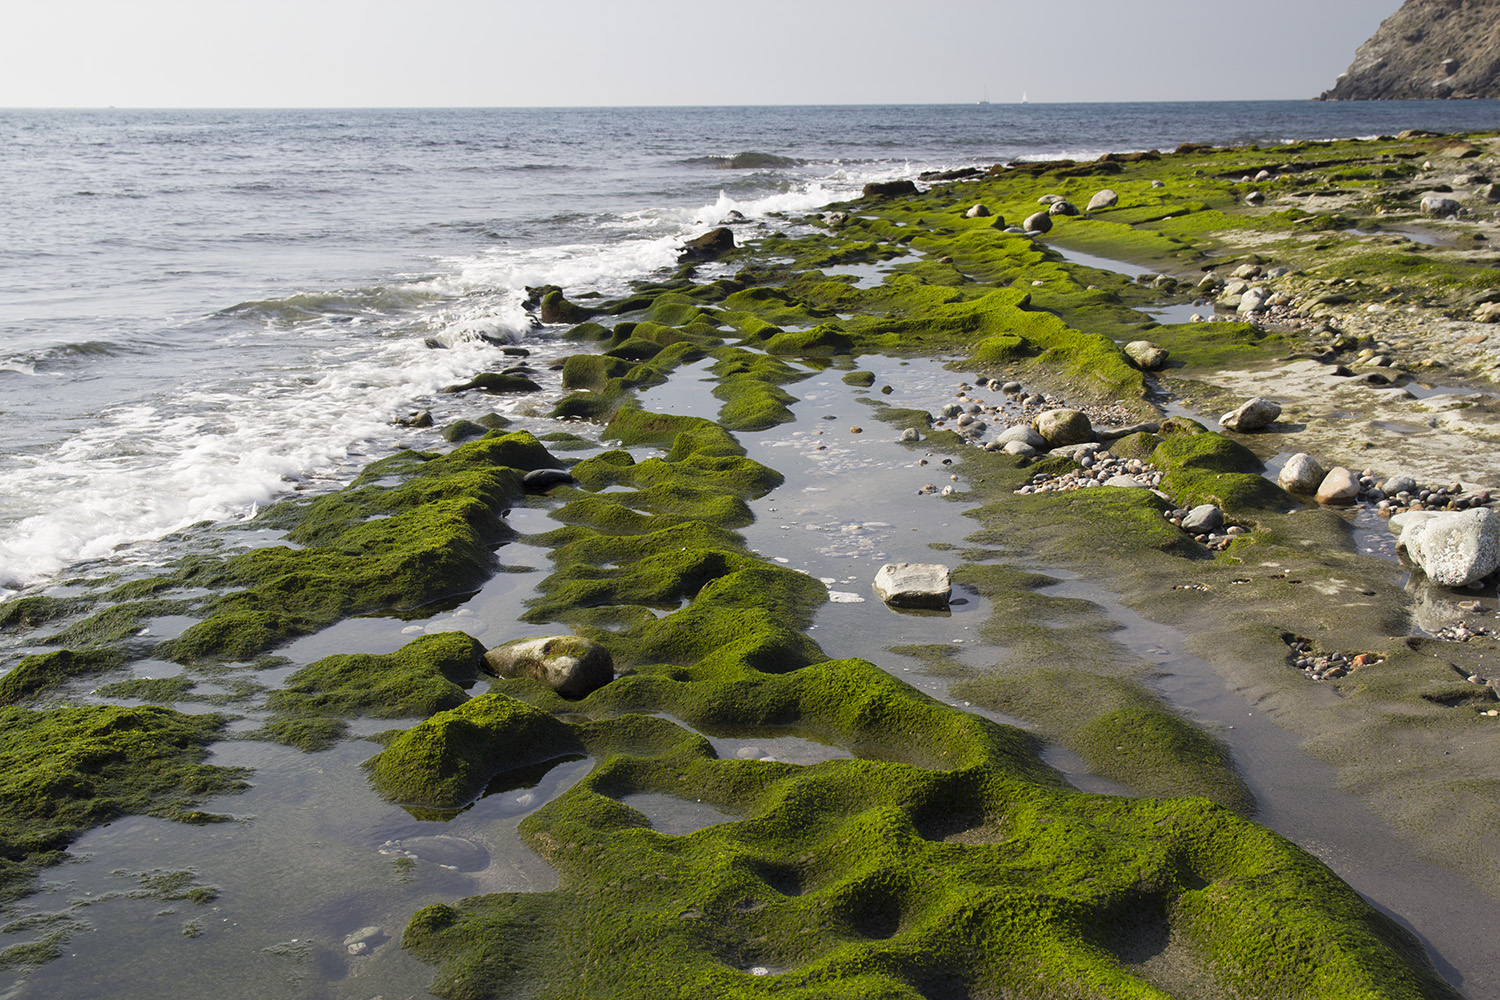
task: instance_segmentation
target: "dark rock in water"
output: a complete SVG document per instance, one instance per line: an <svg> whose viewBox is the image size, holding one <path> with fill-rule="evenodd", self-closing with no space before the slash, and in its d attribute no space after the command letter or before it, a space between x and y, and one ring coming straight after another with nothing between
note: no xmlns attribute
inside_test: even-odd
<svg viewBox="0 0 1500 1000"><path fill-rule="evenodd" d="M510 425L511 421L507 418L495 413L488 413L476 418L474 421L487 429L499 429L504 428Z"/></svg>
<svg viewBox="0 0 1500 1000"><path fill-rule="evenodd" d="M454 393L476 389L495 394L526 393L540 391L540 385L523 375L490 372L478 374L468 382L452 385L439 390L444 393Z"/></svg>
<svg viewBox="0 0 1500 1000"><path fill-rule="evenodd" d="M447 349L447 345L438 340L439 339L429 337L424 339L424 346L430 349Z"/></svg>
<svg viewBox="0 0 1500 1000"><path fill-rule="evenodd" d="M398 426L417 428L425 428L433 426L434 421L430 411L418 411L404 418L399 418L394 422Z"/></svg>
<svg viewBox="0 0 1500 1000"><path fill-rule="evenodd" d="M738 210L730 210L725 219L728 224L740 224L748 221L747 217Z"/></svg>
<svg viewBox="0 0 1500 1000"><path fill-rule="evenodd" d="M613 659L605 647L582 637L567 635L518 640L488 650L484 657L485 668L501 678L527 678L544 683L565 698L580 699L614 679Z"/></svg>
<svg viewBox="0 0 1500 1000"><path fill-rule="evenodd" d="M539 317L542 323L548 325L573 325L583 322L595 314L594 310L578 306L565 299L560 289L553 289L545 294L540 302Z"/></svg>
<svg viewBox="0 0 1500 1000"><path fill-rule="evenodd" d="M1494 30L1500 22L1500 0L1408 0L1381 24L1374 35L1358 48L1351 66L1320 99L1330 100L1415 100L1457 98L1500 99L1500 33Z"/></svg>
<svg viewBox="0 0 1500 1000"><path fill-rule="evenodd" d="M687 242L679 254L678 262L707 261L716 259L723 254L736 249L732 232L726 227L721 226L701 236Z"/></svg>
<svg viewBox="0 0 1500 1000"><path fill-rule="evenodd" d="M558 485L575 483L574 478L568 472L558 469L538 469L527 472L523 477L522 484L524 489L529 492L539 493L544 492Z"/></svg>
<svg viewBox="0 0 1500 1000"><path fill-rule="evenodd" d="M914 183L909 180L899 180L886 182L872 182L864 185L861 197L865 198L880 197L898 197L915 195L919 193Z"/></svg>
<svg viewBox="0 0 1500 1000"><path fill-rule="evenodd" d="M531 352L525 348L513 346L505 346L501 348L501 353L507 356L514 357L529 357Z"/></svg>
<svg viewBox="0 0 1500 1000"><path fill-rule="evenodd" d="M925 182L946 181L965 179L980 176L985 172L979 167L968 167L946 171L926 171L919 174L919 179Z"/></svg>

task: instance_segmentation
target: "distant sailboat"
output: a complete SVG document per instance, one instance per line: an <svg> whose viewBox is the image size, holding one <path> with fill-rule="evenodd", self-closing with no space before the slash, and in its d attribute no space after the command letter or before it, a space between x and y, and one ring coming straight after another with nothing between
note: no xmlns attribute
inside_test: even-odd
<svg viewBox="0 0 1500 1000"><path fill-rule="evenodd" d="M982 106L991 104L990 103L988 96L987 86L986 85L983 98L976 103Z"/></svg>
<svg viewBox="0 0 1500 1000"><path fill-rule="evenodd" d="M1023 88L1023 93L1019 103L1024 104L1030 103L1028 101L1027 93Z"/></svg>

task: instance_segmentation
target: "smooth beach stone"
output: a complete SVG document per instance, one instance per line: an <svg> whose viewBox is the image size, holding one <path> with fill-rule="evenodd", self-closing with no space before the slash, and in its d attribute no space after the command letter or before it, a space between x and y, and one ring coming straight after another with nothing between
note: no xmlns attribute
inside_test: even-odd
<svg viewBox="0 0 1500 1000"><path fill-rule="evenodd" d="M1117 475L1112 477L1105 482L1105 486L1134 489L1148 489L1148 485L1133 477L1128 475Z"/></svg>
<svg viewBox="0 0 1500 1000"><path fill-rule="evenodd" d="M1405 520L1399 544L1433 582L1449 587L1467 586L1488 576L1500 568L1500 515L1486 507L1460 511L1426 512L1430 517Z"/></svg>
<svg viewBox="0 0 1500 1000"><path fill-rule="evenodd" d="M614 679L612 656L606 648L590 640L578 636L566 635L517 640L489 649L484 656L484 666L500 678L528 678L545 684L564 697L575 699L583 697Z"/></svg>
<svg viewBox="0 0 1500 1000"><path fill-rule="evenodd" d="M1328 472L1311 456L1305 453L1297 453L1289 458L1278 474L1277 484L1289 492L1304 494L1314 494L1322 483Z"/></svg>
<svg viewBox="0 0 1500 1000"><path fill-rule="evenodd" d="M1086 415L1075 409L1063 408L1045 411L1032 420L1032 426L1050 447L1055 448L1091 441L1094 437L1091 422Z"/></svg>
<svg viewBox="0 0 1500 1000"><path fill-rule="evenodd" d="M1237 408L1221 416L1217 422L1228 430L1239 432L1249 432L1261 429L1273 422L1281 413L1280 405L1271 400L1258 396L1247 401Z"/></svg>
<svg viewBox="0 0 1500 1000"><path fill-rule="evenodd" d="M1269 294L1267 290L1258 286L1247 289L1243 294L1237 309L1239 313L1247 315L1263 311L1266 305Z"/></svg>
<svg viewBox="0 0 1500 1000"><path fill-rule="evenodd" d="M965 215L969 218L976 218L987 217L991 215L990 211L984 204L975 204L966 211Z"/></svg>
<svg viewBox="0 0 1500 1000"><path fill-rule="evenodd" d="M546 491L558 485L575 483L574 477L566 471L558 469L538 469L527 472L523 477L522 482L523 488L528 492L538 493Z"/></svg>
<svg viewBox="0 0 1500 1000"><path fill-rule="evenodd" d="M1093 211L1115 207L1118 203L1119 196L1114 190L1106 188L1099 191L1093 195L1087 205L1087 211Z"/></svg>
<svg viewBox="0 0 1500 1000"><path fill-rule="evenodd" d="M1047 440L1032 427L1027 424L1020 424L1008 428L998 434L995 439L997 443L1003 446L1015 442L1020 442L1035 450L1043 449L1048 447Z"/></svg>
<svg viewBox="0 0 1500 1000"><path fill-rule="evenodd" d="M1023 223L1024 229L1028 232L1045 233L1050 231L1052 227L1051 215L1047 212L1038 212L1026 218Z"/></svg>
<svg viewBox="0 0 1500 1000"><path fill-rule="evenodd" d="M920 440L919 432L914 428L905 428L902 432L898 439L900 443L912 443Z"/></svg>
<svg viewBox="0 0 1500 1000"><path fill-rule="evenodd" d="M1147 340L1136 340L1126 344L1124 350L1127 356L1143 371L1156 371L1165 366L1169 358L1169 351Z"/></svg>
<svg viewBox="0 0 1500 1000"><path fill-rule="evenodd" d="M1317 489L1315 499L1320 503L1348 503L1357 498L1361 488L1360 480L1351 471L1343 467L1336 467L1328 472Z"/></svg>
<svg viewBox="0 0 1500 1000"><path fill-rule="evenodd" d="M1415 494L1419 486L1415 479L1409 475L1399 474L1387 478L1378 485L1381 491L1388 496L1394 496L1403 492Z"/></svg>
<svg viewBox="0 0 1500 1000"><path fill-rule="evenodd" d="M1012 440L999 447L1000 451L1005 454L1014 455L1025 457L1034 457L1038 454L1038 450L1025 442L1018 440Z"/></svg>
<svg viewBox="0 0 1500 1000"><path fill-rule="evenodd" d="M1049 216L1077 216L1080 212L1072 203L1065 200L1061 200L1051 204L1048 210Z"/></svg>
<svg viewBox="0 0 1500 1000"><path fill-rule="evenodd" d="M1222 511L1214 504L1204 504L1192 508L1182 522L1182 528L1190 533L1197 534L1205 534L1217 531L1222 527L1224 522Z"/></svg>
<svg viewBox="0 0 1500 1000"><path fill-rule="evenodd" d="M1037 199L1037 203L1050 206L1051 205L1064 200L1063 196L1055 194L1044 194Z"/></svg>
<svg viewBox="0 0 1500 1000"><path fill-rule="evenodd" d="M1160 429L1160 423L1153 421L1146 421L1114 427L1096 428L1095 432L1097 439L1101 442L1108 442L1139 433L1156 434Z"/></svg>
<svg viewBox="0 0 1500 1000"><path fill-rule="evenodd" d="M881 567L874 580L875 591L882 601L894 607L945 609L951 597L951 580L949 568L941 564L917 564L903 562L887 564Z"/></svg>
<svg viewBox="0 0 1500 1000"><path fill-rule="evenodd" d="M1246 204L1255 205L1261 205L1264 201L1264 195L1258 191L1250 191L1244 196L1243 200Z"/></svg>

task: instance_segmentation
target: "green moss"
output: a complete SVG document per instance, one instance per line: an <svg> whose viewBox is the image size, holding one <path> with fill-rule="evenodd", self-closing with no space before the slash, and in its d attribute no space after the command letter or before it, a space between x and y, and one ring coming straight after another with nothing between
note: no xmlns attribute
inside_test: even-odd
<svg viewBox="0 0 1500 1000"><path fill-rule="evenodd" d="M579 747L567 726L549 714L502 695L486 695L440 713L398 737L367 763L373 784L382 795L398 803L436 809L457 808L476 797L496 774L576 751Z"/></svg>
<svg viewBox="0 0 1500 1000"><path fill-rule="evenodd" d="M92 705L35 711L12 707L0 709L0 857L8 864L1 872L0 891L11 894L23 888L27 875L39 866L62 860L61 849L84 830L124 814L189 815L191 806L203 797L243 789L242 771L202 764L210 743L219 737L226 720L218 715L184 715L165 708Z"/></svg>
<svg viewBox="0 0 1500 1000"><path fill-rule="evenodd" d="M875 374L867 370L858 370L849 372L842 376L842 381L847 384L860 387L870 387L874 385L875 381Z"/></svg>
<svg viewBox="0 0 1500 1000"><path fill-rule="evenodd" d="M1165 471L1160 487L1185 507L1212 502L1229 514L1251 514L1258 511L1292 510L1298 503L1276 485L1258 474L1262 464L1247 448L1216 433L1204 432L1196 434L1168 434L1152 453L1152 461Z"/></svg>
<svg viewBox="0 0 1500 1000"><path fill-rule="evenodd" d="M188 699L196 685L191 679L181 675L162 678L137 678L100 686L97 692L102 698L131 699L160 704L170 704Z"/></svg>
<svg viewBox="0 0 1500 1000"><path fill-rule="evenodd" d="M30 629L51 621L72 616L88 608L94 601L86 598L61 598L42 595L34 595L0 602L0 628L11 629Z"/></svg>
<svg viewBox="0 0 1500 1000"><path fill-rule="evenodd" d="M441 456L408 451L373 464L347 489L309 502L280 504L263 515L263 523L286 528L288 538L304 548L265 547L223 560L198 558L185 561L175 578L182 585L234 590L206 601L207 619L158 647L158 654L182 662L222 659L247 660L291 637L311 633L348 615L388 609L409 609L477 589L495 568L491 547L508 537L501 514L524 496L520 480L525 471L560 464L531 433L489 434ZM404 478L400 485L385 486L384 479Z"/></svg>
<svg viewBox="0 0 1500 1000"><path fill-rule="evenodd" d="M13 705L51 691L73 678L101 674L124 667L125 659L123 653L108 649L94 649L76 650L63 649L48 653L36 654L22 658L10 671L0 678L0 705Z"/></svg>
<svg viewBox="0 0 1500 1000"><path fill-rule="evenodd" d="M423 718L461 704L468 698L464 686L477 679L485 647L462 632L448 632L420 637L390 655L357 654L328 656L296 672L266 701L273 717L262 732L265 737L306 747L310 742L322 748L329 733L335 739L343 730L326 723L327 719L366 715L377 718Z"/></svg>

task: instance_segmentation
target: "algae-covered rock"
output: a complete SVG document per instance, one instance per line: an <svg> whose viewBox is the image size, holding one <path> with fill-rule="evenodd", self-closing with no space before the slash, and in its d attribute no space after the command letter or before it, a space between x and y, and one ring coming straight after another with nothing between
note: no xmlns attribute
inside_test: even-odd
<svg viewBox="0 0 1500 1000"><path fill-rule="evenodd" d="M493 394L512 394L538 392L541 387L535 382L524 375L493 372L479 373L468 381L448 386L439 391L446 393L457 393L476 389Z"/></svg>
<svg viewBox="0 0 1500 1000"><path fill-rule="evenodd" d="M366 764L373 784L382 796L401 804L439 809L458 808L477 796L496 774L576 751L578 744L568 727L552 715L503 695L493 694L475 698L451 710L441 712L398 737Z"/></svg>
<svg viewBox="0 0 1500 1000"><path fill-rule="evenodd" d="M915 184L909 180L898 180L886 182L870 182L865 184L861 194L861 198L889 198L916 195L918 191Z"/></svg>
<svg viewBox="0 0 1500 1000"><path fill-rule="evenodd" d="M693 262L714 260L735 248L733 232L728 227L718 227L687 242L679 254L678 262Z"/></svg>
<svg viewBox="0 0 1500 1000"><path fill-rule="evenodd" d="M883 565L875 577L874 586L877 595L886 603L895 607L943 609L948 606L952 591L950 570L942 564L920 564L902 562Z"/></svg>
<svg viewBox="0 0 1500 1000"><path fill-rule="evenodd" d="M1127 356L1143 371L1157 371L1165 366L1169 358L1169 351L1147 340L1137 340L1126 343L1124 350Z"/></svg>
<svg viewBox="0 0 1500 1000"><path fill-rule="evenodd" d="M543 493L559 485L572 484L574 480L572 475L565 470L559 469L537 469L527 472L522 479L522 485L528 493Z"/></svg>
<svg viewBox="0 0 1500 1000"><path fill-rule="evenodd" d="M566 698L579 699L614 679L614 668L610 653L606 648L585 638L569 635L518 640L490 649L484 654L484 665L490 671L501 678L525 678L541 682Z"/></svg>
<svg viewBox="0 0 1500 1000"><path fill-rule="evenodd" d="M64 649L24 657L0 679L0 705L12 705L29 698L33 698L63 683L71 678L102 673L122 667L125 662L124 654L112 649L94 649L76 650Z"/></svg>

